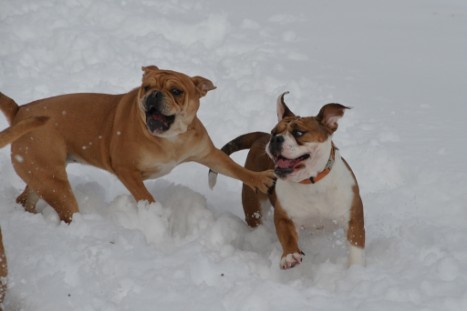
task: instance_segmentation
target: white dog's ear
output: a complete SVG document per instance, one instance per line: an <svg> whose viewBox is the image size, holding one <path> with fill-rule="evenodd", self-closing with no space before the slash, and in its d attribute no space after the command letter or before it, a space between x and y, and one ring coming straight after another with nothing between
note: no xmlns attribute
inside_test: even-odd
<svg viewBox="0 0 467 311"><path fill-rule="evenodd" d="M316 117L317 120L327 129L330 134L334 133L338 127L338 122L340 118L344 115L345 110L351 108L335 103L331 103L323 106Z"/></svg>
<svg viewBox="0 0 467 311"><path fill-rule="evenodd" d="M276 108L278 121L280 121L284 118L287 117L291 117L295 116L293 112L289 109L285 103L284 98L285 95L290 93L287 91L286 91L279 96L277 100L277 104Z"/></svg>
<svg viewBox="0 0 467 311"><path fill-rule="evenodd" d="M209 80L203 77L199 76L194 76L196 77L192 77L191 79L195 85L199 92L200 96L201 97L205 96L209 90L210 91L216 89L216 86Z"/></svg>

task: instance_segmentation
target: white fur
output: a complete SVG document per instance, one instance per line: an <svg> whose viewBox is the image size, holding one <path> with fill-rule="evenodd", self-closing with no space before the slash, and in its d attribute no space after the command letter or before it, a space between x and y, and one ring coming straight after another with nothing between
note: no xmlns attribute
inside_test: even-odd
<svg viewBox="0 0 467 311"><path fill-rule="evenodd" d="M318 182L314 184L301 184L296 182L286 181L279 179L276 184L276 193L280 204L297 228L303 227L313 229L329 228L337 226L343 228L347 232L353 196L355 195L352 188L356 184L352 174L341 158L339 153L336 149L335 162L329 174ZM352 265L356 264L361 265L365 265L364 250L349 243L349 253L348 264ZM281 268L285 264L290 263L284 257L281 261Z"/></svg>
<svg viewBox="0 0 467 311"><path fill-rule="evenodd" d="M302 255L296 252L294 253L290 253L283 257L281 259L280 265L281 269L288 269L293 267L296 265L301 263L302 259Z"/></svg>
<svg viewBox="0 0 467 311"><path fill-rule="evenodd" d="M333 168L327 176L315 184L301 184L294 182L279 179L276 184L276 191L278 199L282 207L298 227L319 227L334 224L338 224L346 229L350 216L350 212L352 200L354 195L352 187L356 184L351 173L341 159L340 155L336 150L336 158Z"/></svg>
<svg viewBox="0 0 467 311"><path fill-rule="evenodd" d="M279 135L284 137L281 155L289 159L295 159L305 154L309 154L310 158L303 162L305 168L295 171L287 176L286 180L294 182L298 182L312 176L316 176L319 172L323 170L329 158L332 145L332 137L330 136L326 141L321 143L317 142L309 142L306 144L298 145L294 137L288 132ZM266 151L271 158L273 158L269 152L269 142L266 147Z"/></svg>
<svg viewBox="0 0 467 311"><path fill-rule="evenodd" d="M349 247L349 259L348 264L349 266L356 265L360 265L364 266L365 264L365 262L364 249L353 245L350 243L348 243Z"/></svg>

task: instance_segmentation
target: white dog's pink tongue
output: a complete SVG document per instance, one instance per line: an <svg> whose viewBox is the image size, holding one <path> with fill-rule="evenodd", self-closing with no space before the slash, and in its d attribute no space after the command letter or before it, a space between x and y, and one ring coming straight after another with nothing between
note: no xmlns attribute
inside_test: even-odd
<svg viewBox="0 0 467 311"><path fill-rule="evenodd" d="M292 168L294 166L295 162L295 160L286 159L284 158L279 158L276 163L276 167L283 168Z"/></svg>

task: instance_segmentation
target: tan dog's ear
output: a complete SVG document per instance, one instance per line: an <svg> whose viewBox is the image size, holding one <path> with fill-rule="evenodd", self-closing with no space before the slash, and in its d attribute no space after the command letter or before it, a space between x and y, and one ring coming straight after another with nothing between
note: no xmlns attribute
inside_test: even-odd
<svg viewBox="0 0 467 311"><path fill-rule="evenodd" d="M191 79L195 85L199 92L200 96L201 97L205 96L209 90L210 91L216 89L216 86L209 80L203 77L199 76L194 76L196 77L192 77Z"/></svg>
<svg viewBox="0 0 467 311"><path fill-rule="evenodd" d="M148 66L142 66L142 69L144 73L143 74L143 81L147 75L152 71L157 71L160 69L156 66L154 65L150 65Z"/></svg>
<svg viewBox="0 0 467 311"><path fill-rule="evenodd" d="M156 71L160 69L156 66L154 65L150 65L148 66L142 66L142 69L145 75L147 73L150 71Z"/></svg>
<svg viewBox="0 0 467 311"><path fill-rule="evenodd" d="M322 107L319 113L315 118L332 134L337 130L338 126L338 121L344 114L345 110L351 108L335 103L330 103Z"/></svg>
<svg viewBox="0 0 467 311"><path fill-rule="evenodd" d="M286 91L279 96L277 100L277 105L276 109L277 113L278 121L280 121L284 118L287 117L291 117L295 116L293 112L289 109L285 103L284 98L285 95L290 93L287 91Z"/></svg>

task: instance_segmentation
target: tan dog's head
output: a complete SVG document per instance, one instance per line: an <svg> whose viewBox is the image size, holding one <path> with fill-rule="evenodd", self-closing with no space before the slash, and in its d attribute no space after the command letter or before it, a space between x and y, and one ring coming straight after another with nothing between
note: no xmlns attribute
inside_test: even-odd
<svg viewBox="0 0 467 311"><path fill-rule="evenodd" d="M141 67L144 72L138 98L142 117L149 132L153 135L161 137L172 137L185 132L193 120L199 107L199 99L207 94L207 92L216 88L210 80L199 76L190 77L182 73L168 70L161 70L155 66Z"/></svg>
<svg viewBox="0 0 467 311"><path fill-rule="evenodd" d="M303 117L295 116L285 104L284 99L285 92L277 99L277 114L279 122L271 132L272 136L266 148L267 153L275 163L275 172L280 178L291 181L298 182L308 178L317 173L321 164L326 163L330 156L332 134L337 130L338 126L337 121L343 116L344 111L349 108L339 104L328 104L322 107L317 116L313 117Z"/></svg>

